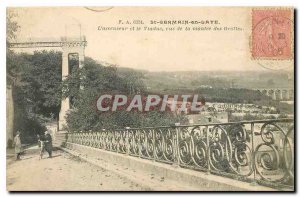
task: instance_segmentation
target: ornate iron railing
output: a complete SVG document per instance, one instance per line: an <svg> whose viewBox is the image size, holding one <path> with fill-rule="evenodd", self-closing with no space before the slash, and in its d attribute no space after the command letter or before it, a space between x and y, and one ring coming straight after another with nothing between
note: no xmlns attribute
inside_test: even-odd
<svg viewBox="0 0 300 197"><path fill-rule="evenodd" d="M277 119L273 120L247 121L231 123L196 125L178 125L162 127L132 128L128 128L117 130L104 129L96 132L76 132L68 134L68 142L134 156L147 159L158 161L196 170L206 171L206 172L230 177L236 179L250 182L254 184L258 183L272 187L293 189L294 185L294 119Z"/></svg>

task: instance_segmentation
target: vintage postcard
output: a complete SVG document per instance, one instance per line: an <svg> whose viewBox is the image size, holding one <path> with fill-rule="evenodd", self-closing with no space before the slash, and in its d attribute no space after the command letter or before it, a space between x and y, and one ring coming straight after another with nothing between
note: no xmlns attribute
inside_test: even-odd
<svg viewBox="0 0 300 197"><path fill-rule="evenodd" d="M109 7L8 7L6 15L7 32L6 37L6 102L7 108L6 155L6 185L8 191L295 191L294 128L294 82L294 9L290 7Z"/></svg>

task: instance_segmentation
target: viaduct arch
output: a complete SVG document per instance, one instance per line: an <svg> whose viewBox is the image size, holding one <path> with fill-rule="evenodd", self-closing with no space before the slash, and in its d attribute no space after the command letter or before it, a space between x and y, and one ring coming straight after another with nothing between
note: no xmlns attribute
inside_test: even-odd
<svg viewBox="0 0 300 197"><path fill-rule="evenodd" d="M291 88L273 88L269 89L267 88L265 89L254 89L258 91L259 91L263 94L270 97L274 100L284 100L286 101L295 99L294 98L294 90Z"/></svg>

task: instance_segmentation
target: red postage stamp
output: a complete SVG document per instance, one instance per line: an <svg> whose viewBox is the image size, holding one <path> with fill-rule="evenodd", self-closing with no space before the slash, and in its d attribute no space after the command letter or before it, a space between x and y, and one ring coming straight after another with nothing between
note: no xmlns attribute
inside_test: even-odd
<svg viewBox="0 0 300 197"><path fill-rule="evenodd" d="M252 58L257 59L289 59L293 57L293 32L293 21L292 23L293 14L292 9L253 9L252 12L252 50Z"/></svg>

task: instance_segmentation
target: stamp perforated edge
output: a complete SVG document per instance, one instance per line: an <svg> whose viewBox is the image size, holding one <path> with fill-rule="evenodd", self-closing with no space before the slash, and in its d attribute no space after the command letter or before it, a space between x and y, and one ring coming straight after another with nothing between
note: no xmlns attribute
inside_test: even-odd
<svg viewBox="0 0 300 197"><path fill-rule="evenodd" d="M249 44L250 56L251 60L255 61L262 60L266 60L281 61L294 60L294 7L253 7L251 10L251 18L250 16L251 24L251 34L249 37ZM252 44L253 34L252 36L253 28L253 11L256 10L290 10L291 14L291 44L291 54L289 58L285 58L267 57L253 57L252 48Z"/></svg>

